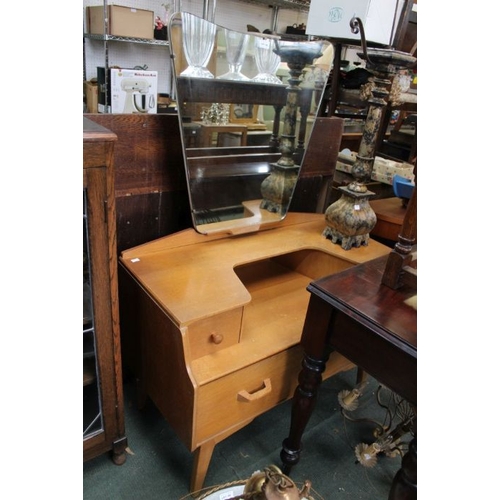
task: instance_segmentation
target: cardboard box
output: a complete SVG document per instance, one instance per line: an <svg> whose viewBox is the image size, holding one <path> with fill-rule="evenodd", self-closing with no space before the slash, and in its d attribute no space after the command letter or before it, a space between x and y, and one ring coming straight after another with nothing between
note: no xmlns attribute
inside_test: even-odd
<svg viewBox="0 0 500 500"><path fill-rule="evenodd" d="M154 39L154 12L147 10L121 6L117 5L108 5L108 35L149 39ZM87 6L87 33L92 34L104 34L104 21L103 16L104 10L104 6Z"/></svg>
<svg viewBox="0 0 500 500"><path fill-rule="evenodd" d="M399 162L376 156L374 162L373 169L371 175L371 179L386 184L392 185L394 176L397 175L414 182L413 165L406 162ZM336 166L337 170L347 173L351 173L352 171L353 164L356 158L356 154L352 153L348 158L343 152L339 156Z"/></svg>
<svg viewBox="0 0 500 500"><path fill-rule="evenodd" d="M86 102L87 113L98 113L98 85L96 81L84 81L84 91Z"/></svg>
<svg viewBox="0 0 500 500"><path fill-rule="evenodd" d="M397 175L414 182L414 176L413 171L414 167L412 164L405 162L399 162L379 157L375 157L374 168L372 172L371 179L377 181L392 185L394 176Z"/></svg>
<svg viewBox="0 0 500 500"><path fill-rule="evenodd" d="M145 114L157 114L157 103L158 71L151 71L128 69L120 69L110 68L111 84L110 88L111 104L111 113L122 114L126 113Z"/></svg>

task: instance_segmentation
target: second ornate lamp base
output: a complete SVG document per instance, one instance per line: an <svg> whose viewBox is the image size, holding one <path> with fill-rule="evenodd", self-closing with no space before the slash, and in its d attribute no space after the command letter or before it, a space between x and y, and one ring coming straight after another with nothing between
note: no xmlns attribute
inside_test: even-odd
<svg viewBox="0 0 500 500"><path fill-rule="evenodd" d="M282 215L286 214L290 200L298 176L300 165L284 166L277 163L271 163L271 174L261 183L261 191L263 198L260 207L274 213L278 213Z"/></svg>
<svg viewBox="0 0 500 500"><path fill-rule="evenodd" d="M368 201L375 193L366 189L366 187L357 183L352 183L348 186L339 188L342 192L341 198L328 207L325 213L325 218L327 225L323 232L323 236L332 240L332 243L339 243L344 250L349 250L353 247L358 247L362 245L368 245L370 231L373 229L377 221L376 216Z"/></svg>

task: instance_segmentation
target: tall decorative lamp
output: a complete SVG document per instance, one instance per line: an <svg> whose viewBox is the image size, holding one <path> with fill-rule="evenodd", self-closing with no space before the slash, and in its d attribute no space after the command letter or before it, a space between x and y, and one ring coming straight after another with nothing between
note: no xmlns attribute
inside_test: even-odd
<svg viewBox="0 0 500 500"><path fill-rule="evenodd" d="M359 149L352 171L354 179L348 186L343 186L339 188L342 192L341 197L326 209L325 216L327 225L322 234L334 243L338 243L346 250L368 244L370 232L376 224L376 216L369 204L369 198L375 194L367 189L366 184L371 178L375 157L375 148L382 119L383 110L387 105L386 99L389 94L389 88L391 84L391 78L401 70L411 68L416 62L416 58L408 53L395 50L391 48L367 48L363 24L360 18L354 16L350 22L352 33L361 33L362 51L357 55L366 61L366 68L375 75L372 79L374 86L371 97L368 101L369 105L368 112Z"/></svg>
<svg viewBox="0 0 500 500"><path fill-rule="evenodd" d="M299 42L281 41L276 41L276 47L275 51L280 57L282 62L286 62L290 71L289 85L286 89L286 102L283 129L280 145L281 158L275 163L271 163L271 174L261 183L261 193L263 198L260 207L274 213L285 214L297 179L300 166L295 164L293 156L295 149L295 134L300 87L301 76L306 64L312 64L314 60L322 56L322 49L325 43L324 41Z"/></svg>

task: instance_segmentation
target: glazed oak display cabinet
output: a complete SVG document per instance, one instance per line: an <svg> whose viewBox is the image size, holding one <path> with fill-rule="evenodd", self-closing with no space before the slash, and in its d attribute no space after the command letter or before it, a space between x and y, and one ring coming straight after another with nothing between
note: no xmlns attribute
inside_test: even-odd
<svg viewBox="0 0 500 500"><path fill-rule="evenodd" d="M121 360L117 281L117 267L113 156L117 135L84 117L83 122L83 460L88 460L108 451L112 452L113 461L119 465L125 463L127 442L125 435Z"/></svg>

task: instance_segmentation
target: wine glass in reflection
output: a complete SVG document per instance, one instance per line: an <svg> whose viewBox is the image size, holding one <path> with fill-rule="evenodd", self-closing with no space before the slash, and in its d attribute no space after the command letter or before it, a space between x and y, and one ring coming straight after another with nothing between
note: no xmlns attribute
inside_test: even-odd
<svg viewBox="0 0 500 500"><path fill-rule="evenodd" d="M281 61L280 56L274 52L275 43L269 38L255 37L255 60L259 73L251 81L274 84L284 84L275 74Z"/></svg>
<svg viewBox="0 0 500 500"><path fill-rule="evenodd" d="M242 33L226 29L224 30L226 45L226 57L229 67L229 71L217 78L221 79L239 81L249 81L250 79L241 73L241 70L245 57L249 39L249 35Z"/></svg>
<svg viewBox="0 0 500 500"><path fill-rule="evenodd" d="M182 35L183 47L188 66L179 76L185 76L203 78L214 78L214 75L206 68L214 47L216 30L216 25L194 15L182 11Z"/></svg>

